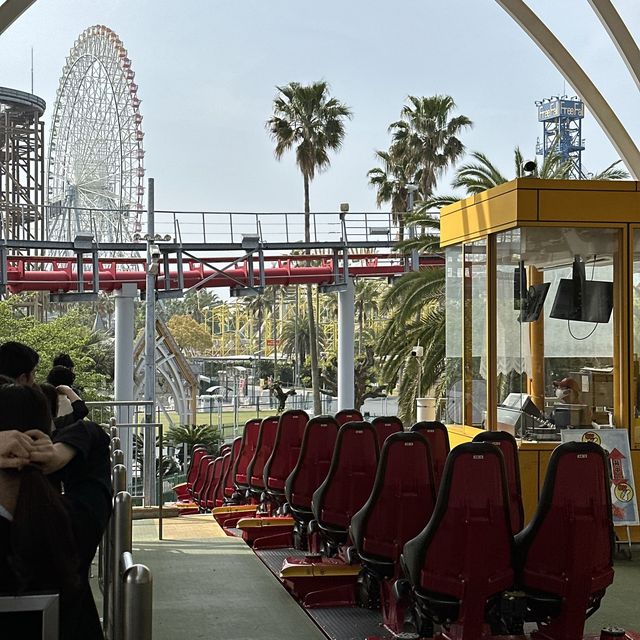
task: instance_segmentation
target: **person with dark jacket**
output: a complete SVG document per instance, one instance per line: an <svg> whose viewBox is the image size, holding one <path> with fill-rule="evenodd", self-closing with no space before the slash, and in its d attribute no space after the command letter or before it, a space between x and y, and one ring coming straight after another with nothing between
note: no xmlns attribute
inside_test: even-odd
<svg viewBox="0 0 640 640"><path fill-rule="evenodd" d="M56 408L53 412L55 426L58 429L68 426L81 419L85 418L89 414L88 409L77 391L73 386L76 376L72 369L62 365L55 365L49 372L47 376L47 383L55 388L59 396L56 403Z"/></svg>
<svg viewBox="0 0 640 640"><path fill-rule="evenodd" d="M60 638L64 640L102 640L103 634L88 580L88 571L111 512L111 492L108 437L97 424L80 421L62 430L50 439L51 414L45 397L38 388L15 384L0 384L0 595L20 595L33 592L60 593ZM32 614L0 614L0 638L41 639L40 623ZM47 475L54 475L64 482L64 495L60 495Z"/></svg>

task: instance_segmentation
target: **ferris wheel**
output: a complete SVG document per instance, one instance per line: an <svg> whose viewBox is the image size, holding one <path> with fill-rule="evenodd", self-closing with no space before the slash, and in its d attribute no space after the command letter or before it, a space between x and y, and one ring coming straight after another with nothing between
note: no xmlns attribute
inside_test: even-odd
<svg viewBox="0 0 640 640"><path fill-rule="evenodd" d="M48 158L48 201L47 214L48 236L50 240L72 241L77 235L90 233L99 244L130 241L134 233L141 230L144 192L144 159L142 118L135 75L127 52L117 34L104 25L96 25L85 30L76 41L67 58L60 80L53 111Z"/></svg>

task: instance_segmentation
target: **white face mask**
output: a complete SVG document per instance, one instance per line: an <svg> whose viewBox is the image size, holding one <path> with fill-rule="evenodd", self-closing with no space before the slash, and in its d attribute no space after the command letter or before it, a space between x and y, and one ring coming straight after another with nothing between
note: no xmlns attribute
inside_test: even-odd
<svg viewBox="0 0 640 640"><path fill-rule="evenodd" d="M570 393L570 389L564 388L557 388L555 394L557 398L562 399L569 395Z"/></svg>

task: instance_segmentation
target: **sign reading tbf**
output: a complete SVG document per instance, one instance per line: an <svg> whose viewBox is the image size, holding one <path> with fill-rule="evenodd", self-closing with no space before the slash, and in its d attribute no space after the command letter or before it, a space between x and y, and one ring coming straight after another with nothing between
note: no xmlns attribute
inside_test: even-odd
<svg viewBox="0 0 640 640"><path fill-rule="evenodd" d="M544 121L554 119L561 117L580 118L584 118L584 103L580 101L556 99L542 104L538 106L538 121Z"/></svg>

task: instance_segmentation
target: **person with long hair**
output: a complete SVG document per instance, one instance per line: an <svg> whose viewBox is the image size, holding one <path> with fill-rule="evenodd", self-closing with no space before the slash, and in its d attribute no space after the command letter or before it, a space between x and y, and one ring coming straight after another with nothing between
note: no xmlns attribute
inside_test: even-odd
<svg viewBox="0 0 640 640"><path fill-rule="evenodd" d="M0 594L20 595L32 592L54 592L60 595L60 640L96 640L104 638L88 581L88 569L111 511L108 438L98 425L80 422L64 430L56 442L51 441L51 413L46 399L38 387L15 384L0 384ZM28 640L42 636L29 614L11 615L0 623L0 636ZM55 473L63 481L65 492L62 496L47 476Z"/></svg>

